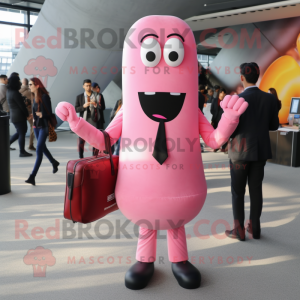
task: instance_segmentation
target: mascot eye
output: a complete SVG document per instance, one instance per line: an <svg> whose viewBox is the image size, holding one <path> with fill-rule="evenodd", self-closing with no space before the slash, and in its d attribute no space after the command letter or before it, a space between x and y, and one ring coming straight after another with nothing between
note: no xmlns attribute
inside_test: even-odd
<svg viewBox="0 0 300 300"><path fill-rule="evenodd" d="M163 52L164 58L167 64L172 67L176 67L180 65L182 62L184 58L184 48L183 44L179 39L175 38L170 38L166 43L164 47L164 51Z"/></svg>
<svg viewBox="0 0 300 300"><path fill-rule="evenodd" d="M149 39L144 40L141 46L141 52L140 50L141 59L144 65L148 67L155 67L159 62L161 58L161 50L160 45L156 39L152 38L147 38Z"/></svg>

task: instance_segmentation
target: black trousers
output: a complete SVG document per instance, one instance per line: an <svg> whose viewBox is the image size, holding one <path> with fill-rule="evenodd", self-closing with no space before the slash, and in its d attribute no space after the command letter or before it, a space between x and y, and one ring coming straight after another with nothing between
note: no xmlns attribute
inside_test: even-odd
<svg viewBox="0 0 300 300"><path fill-rule="evenodd" d="M85 140L79 137L78 138L78 146L79 158L84 158L83 154L84 152L84 150ZM95 149L93 146L93 154L94 156Z"/></svg>
<svg viewBox="0 0 300 300"><path fill-rule="evenodd" d="M18 139L19 146L20 150L20 153L25 153L25 138L27 130L27 120L19 122L17 122L13 123L16 129L16 133L10 138L10 145Z"/></svg>
<svg viewBox="0 0 300 300"><path fill-rule="evenodd" d="M259 161L236 161L230 160L231 183L232 201L233 212L235 227L239 226L244 229L245 212L244 211L244 199L246 188L247 181L248 182L250 198L250 214L249 219L252 226L253 232L260 232L260 219L262 211L263 201L262 188L262 184L264 176L264 168L267 160Z"/></svg>

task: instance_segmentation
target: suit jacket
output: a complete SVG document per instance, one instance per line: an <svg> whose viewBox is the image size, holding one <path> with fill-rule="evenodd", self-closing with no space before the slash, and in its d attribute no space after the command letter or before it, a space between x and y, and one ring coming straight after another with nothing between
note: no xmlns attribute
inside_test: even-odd
<svg viewBox="0 0 300 300"><path fill-rule="evenodd" d="M27 121L27 117L29 116L28 111L25 104L24 99L20 93L19 91L15 90L7 89L7 91L6 96L10 111L10 119L12 123L22 122L23 121Z"/></svg>
<svg viewBox="0 0 300 300"><path fill-rule="evenodd" d="M246 89L246 90L238 96L244 98L249 105L245 113L240 116L239 124L238 126L232 135L229 144L229 158L233 160L255 161L262 160L266 160L272 158L269 131L276 131L279 126L277 99L274 95L262 91L256 87Z"/></svg>
<svg viewBox="0 0 300 300"><path fill-rule="evenodd" d="M81 94L76 97L75 109L77 113L80 113L80 117L83 117L84 113L87 109L82 106L85 104L85 100L84 93ZM103 110L105 109L105 103L104 98L102 94L100 94L101 98L100 100L101 108L99 108L100 115L100 119L98 122L98 128L102 130L103 124L105 122L103 114Z"/></svg>
<svg viewBox="0 0 300 300"><path fill-rule="evenodd" d="M223 110L218 104L219 100L218 98L212 98L211 108L210 111L212 115L212 119L213 127L216 129L224 111Z"/></svg>

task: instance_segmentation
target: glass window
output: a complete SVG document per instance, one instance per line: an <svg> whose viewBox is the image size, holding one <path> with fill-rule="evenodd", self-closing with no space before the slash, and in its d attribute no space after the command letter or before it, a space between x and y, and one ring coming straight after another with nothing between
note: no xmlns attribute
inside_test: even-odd
<svg viewBox="0 0 300 300"><path fill-rule="evenodd" d="M1 57L0 69L8 71L14 59L17 55L19 51L22 46L22 39L27 32L27 28L25 27L14 26L8 25L0 24L0 59Z"/></svg>
<svg viewBox="0 0 300 300"><path fill-rule="evenodd" d="M27 12L25 11L12 9L6 8L0 8L0 20L4 22L11 22L16 23L27 24Z"/></svg>
<svg viewBox="0 0 300 300"><path fill-rule="evenodd" d="M34 25L38 17L38 13L32 12L30 12L30 25Z"/></svg>

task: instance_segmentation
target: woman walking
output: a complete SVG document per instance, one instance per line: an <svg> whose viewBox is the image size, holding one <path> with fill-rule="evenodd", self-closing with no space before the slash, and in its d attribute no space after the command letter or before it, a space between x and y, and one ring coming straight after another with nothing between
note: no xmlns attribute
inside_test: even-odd
<svg viewBox="0 0 300 300"><path fill-rule="evenodd" d="M41 81L37 78L32 78L29 83L29 85L32 95L33 99L33 103L32 107L34 122L34 131L36 138L37 142L36 151L36 161L32 172L28 179L24 182L35 185L35 179L43 158L43 153L48 158L53 167L53 173L57 173L58 169L59 162L55 160L49 151L46 145L46 141L48 134L48 122L52 109L51 102L48 91L45 88Z"/></svg>
<svg viewBox="0 0 300 300"><path fill-rule="evenodd" d="M21 85L20 78L16 75L10 77L8 81L6 99L7 97L7 102L9 107L10 115L10 120L14 125L16 129L16 133L10 138L10 145L17 140L19 143L20 157L28 157L33 155L25 151L25 137L27 130L27 119L33 116L29 116L24 100L22 96L19 91Z"/></svg>

